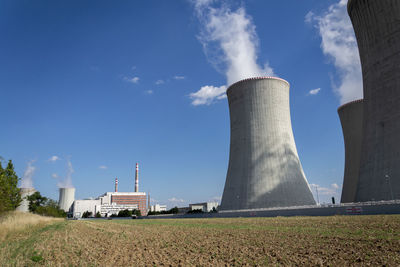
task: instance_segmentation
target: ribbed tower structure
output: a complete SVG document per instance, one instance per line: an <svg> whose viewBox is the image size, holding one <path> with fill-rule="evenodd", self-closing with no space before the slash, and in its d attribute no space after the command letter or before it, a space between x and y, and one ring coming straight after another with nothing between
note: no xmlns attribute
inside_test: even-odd
<svg viewBox="0 0 400 267"><path fill-rule="evenodd" d="M231 125L231 135L229 165L220 210L260 209L258 208L281 207L308 205L314 205L315 202L301 166L294 140L291 123L289 100L289 83L282 79L270 77L260 77L240 81L230 86L227 91L229 105Z"/></svg>
<svg viewBox="0 0 400 267"><path fill-rule="evenodd" d="M358 44L362 68L364 92L363 137L358 186L356 196L356 201L388 200L400 198L400 0L348 0L348 12L353 24Z"/></svg>
<svg viewBox="0 0 400 267"><path fill-rule="evenodd" d="M361 153L363 126L363 99L350 102L343 105L338 108L338 112L342 126L345 148L345 166L343 184L341 199L341 203L350 203L356 201L356 192L359 173Z"/></svg>
<svg viewBox="0 0 400 267"><path fill-rule="evenodd" d="M64 210L65 212L69 212L70 209L75 199L74 200L75 194L75 188L59 188L59 205L60 209Z"/></svg>

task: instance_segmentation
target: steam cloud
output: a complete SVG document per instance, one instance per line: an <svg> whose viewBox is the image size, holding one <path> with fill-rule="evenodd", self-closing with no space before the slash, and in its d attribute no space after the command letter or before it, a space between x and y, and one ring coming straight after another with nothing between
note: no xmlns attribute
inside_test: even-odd
<svg viewBox="0 0 400 267"><path fill-rule="evenodd" d="M259 41L251 17L247 15L245 10L242 6L233 12L226 4L222 4L219 8L212 7L213 0L194 0L195 11L202 26L201 33L199 39L203 46L204 51L208 59L218 71L225 73L228 85L240 80L251 77L260 76L270 76L274 75L273 69L266 63L262 69L257 63L257 50ZM217 99L221 99L226 97L225 93L227 86L203 86L200 90L189 95L192 100L193 105L211 104Z"/></svg>
<svg viewBox="0 0 400 267"><path fill-rule="evenodd" d="M37 168L32 165L34 161L33 160L28 162L27 167L21 180L21 188L33 188L33 179L32 179L36 169Z"/></svg>
<svg viewBox="0 0 400 267"><path fill-rule="evenodd" d="M73 169L71 161L68 158L67 163L67 173L65 178L64 181L61 181L56 185L60 188L73 188L72 181L72 174L74 173L74 169Z"/></svg>
<svg viewBox="0 0 400 267"><path fill-rule="evenodd" d="M317 28L322 39L321 46L323 53L332 59L339 75L340 81L338 85L334 85L334 89L340 97L341 104L343 104L363 97L361 67L357 43L356 40L351 22L347 14L347 0L340 0L339 2L330 6L327 11L322 16L318 16L311 12L306 15L305 21L309 23L314 23L315 27Z"/></svg>

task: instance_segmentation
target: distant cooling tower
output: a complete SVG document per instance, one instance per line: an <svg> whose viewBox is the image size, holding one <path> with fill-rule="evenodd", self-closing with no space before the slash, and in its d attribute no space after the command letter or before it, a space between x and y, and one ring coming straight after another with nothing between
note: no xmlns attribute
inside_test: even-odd
<svg viewBox="0 0 400 267"><path fill-rule="evenodd" d="M363 137L358 186L356 196L356 201L388 200L400 198L400 0L348 0L348 12L353 24L358 44L362 68L364 92Z"/></svg>
<svg viewBox="0 0 400 267"><path fill-rule="evenodd" d="M59 205L60 209L64 210L64 211L68 212L74 201L75 192L75 188L59 188Z"/></svg>
<svg viewBox="0 0 400 267"><path fill-rule="evenodd" d="M243 80L231 85L227 91L230 112L231 128L231 138L229 163L224 191L221 203L221 210L255 209L260 208L297 206L302 205L314 205L315 202L299 161L292 130L289 103L289 83L283 79L268 77L262 77Z"/></svg>
<svg viewBox="0 0 400 267"><path fill-rule="evenodd" d="M359 173L361 153L363 126L363 99L359 100L353 101L343 105L338 108L338 112L342 126L345 148L345 167L341 200L342 203L356 202L356 192Z"/></svg>
<svg viewBox="0 0 400 267"><path fill-rule="evenodd" d="M29 202L27 199L27 197L31 195L37 191L33 188L20 188L20 192L22 200L21 204L20 205L16 210L18 211L25 212L29 212Z"/></svg>

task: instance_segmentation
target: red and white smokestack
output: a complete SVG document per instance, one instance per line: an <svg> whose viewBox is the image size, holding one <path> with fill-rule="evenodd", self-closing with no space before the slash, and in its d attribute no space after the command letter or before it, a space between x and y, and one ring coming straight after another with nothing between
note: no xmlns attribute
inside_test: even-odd
<svg viewBox="0 0 400 267"><path fill-rule="evenodd" d="M139 170L138 163L136 163L135 178L135 192L139 192Z"/></svg>
<svg viewBox="0 0 400 267"><path fill-rule="evenodd" d="M118 192L118 179L116 176L115 181L115 192Z"/></svg>

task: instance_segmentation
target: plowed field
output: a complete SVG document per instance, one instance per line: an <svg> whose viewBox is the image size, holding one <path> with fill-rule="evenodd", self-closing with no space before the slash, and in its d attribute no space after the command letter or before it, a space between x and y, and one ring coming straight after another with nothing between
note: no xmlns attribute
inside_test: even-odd
<svg viewBox="0 0 400 267"><path fill-rule="evenodd" d="M51 222L45 225L35 225L26 230L9 233L0 241L0 256L1 266L130 266L247 266L290 265L337 266L360 265L383 266L400 266L400 216L357 216L266 218L206 219L164 219L142 220L103 220Z"/></svg>

